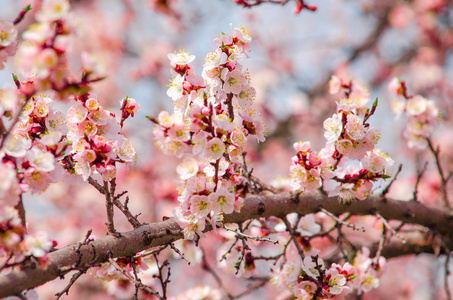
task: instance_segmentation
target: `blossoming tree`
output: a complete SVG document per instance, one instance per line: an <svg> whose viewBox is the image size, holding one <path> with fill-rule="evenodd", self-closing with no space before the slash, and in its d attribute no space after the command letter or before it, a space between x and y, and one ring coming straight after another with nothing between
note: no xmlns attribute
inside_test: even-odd
<svg viewBox="0 0 453 300"><path fill-rule="evenodd" d="M276 71L289 76L297 85L296 64L275 54L278 45L261 44L274 69L255 73L271 79L256 80L247 67L254 48L253 35L241 24L217 35L199 73L195 72L196 57L183 50L175 51L168 44L147 45L139 56L140 64L130 69L126 78L140 80L149 77L161 87L165 67L170 69L171 82L165 89L169 106L136 122L147 105L137 95L117 97L112 74L125 72L115 62L135 53L125 43L96 30L92 20L100 20L109 10L92 2L86 6L64 0L43 0L24 7L15 19L0 20L0 69L14 65L11 80L0 91L0 295L34 299L38 297L109 297L120 299L230 299L263 297L273 299L385 298L386 292L409 298L418 291L412 282L402 282L403 288L391 281L395 268L407 268L415 260L407 255L427 253L431 264L443 262L430 297L450 299L452 286L449 274L453 227L449 180L451 176L450 132L436 136L434 130L448 126L452 90L439 63L448 58L451 44L451 21L442 19L451 9L445 0L429 4L385 1L361 7L374 10L384 19L346 61L293 100L293 109L282 118L277 108L263 100L266 85L278 80ZM380 68L370 84L388 87L375 99L369 89L348 74L348 67L362 54L379 47L378 42L389 28L404 28L413 18L425 38L415 42L424 54L393 61L379 57ZM174 1L149 1L149 7L184 32L184 14ZM136 7L128 1L122 1L123 19L111 24L116 35L131 26ZM299 19L309 14L315 18L321 9L304 1L294 0L293 11ZM375 123L384 102L399 120L386 117L393 130L382 131ZM290 1L243 1L231 1L238 9L290 3ZM380 142L401 127L399 150L392 146L393 141ZM403 80L412 69L429 74L423 79ZM286 175L278 177L281 166L285 166ZM83 22L77 15L92 14ZM57 278L67 279L56 286ZM440 49L437 55L429 49ZM112 64L105 67L103 59Z"/></svg>

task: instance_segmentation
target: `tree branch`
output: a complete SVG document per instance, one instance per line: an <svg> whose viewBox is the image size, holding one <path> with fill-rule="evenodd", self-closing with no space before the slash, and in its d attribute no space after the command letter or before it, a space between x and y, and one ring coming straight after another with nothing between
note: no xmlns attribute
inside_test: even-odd
<svg viewBox="0 0 453 300"><path fill-rule="evenodd" d="M172 217L165 221L152 224L147 224L128 232L122 233L120 237L108 236L89 242L81 246L77 243L48 254L49 264L46 269L26 267L20 270L14 270L7 274L0 277L0 298L10 295L17 295L24 290L36 287L65 274L71 270L81 266L89 266L108 261L109 257L126 257L134 255L139 251L167 244L184 237L179 226ZM348 204L339 203L336 197L329 198L320 194L316 195L296 195L289 193L280 193L282 194L255 196L247 198L241 212L225 216L225 223L240 223L250 219L273 216L282 217L291 212L296 212L302 215L319 212L322 207L337 216L347 212L353 215L374 215L378 213L387 220L399 220L406 223L422 225L442 234L451 234L453 226L453 217L445 212L438 209L428 207L416 201L401 201L390 199L383 202L380 195L371 195L366 200L353 202Z"/></svg>

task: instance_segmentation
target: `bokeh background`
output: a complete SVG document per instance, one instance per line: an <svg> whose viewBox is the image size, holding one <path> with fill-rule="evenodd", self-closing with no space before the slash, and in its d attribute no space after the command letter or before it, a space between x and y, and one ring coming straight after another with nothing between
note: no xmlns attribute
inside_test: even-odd
<svg viewBox="0 0 453 300"><path fill-rule="evenodd" d="M269 127L267 141L261 144L251 143L247 153L255 175L268 183L284 182L288 175L293 142L310 140L314 149L320 150L324 144L322 121L334 113L337 97L328 94L328 79L334 74L345 80L355 79L370 89L372 99L379 98L379 106L370 124L381 129L380 148L404 168L389 195L405 201L411 197L417 171L423 167L425 161L430 161L426 175L420 186L420 198L431 205L439 205L439 180L430 153L408 148L402 134L404 119L396 120L390 109L392 97L387 91L387 84L395 75L405 80L411 94L420 94L435 101L441 111L442 121L433 139L440 149L447 170L452 170L453 152L453 136L450 117L453 109L453 8L448 0L378 1L352 0L311 0L309 4L318 6L316 13L304 9L298 15L293 12L294 2L290 1L285 5L265 3L247 9L230 0L157 1L153 0L80 0L71 2L73 19L78 34L71 42L69 53L72 72L77 73L80 67L80 53L87 50L104 64L105 81L94 84L94 92L103 106L118 114L120 99L127 95L140 103L141 109L134 118L127 121L123 132L135 145L138 155L137 165L119 173L118 189L129 191L131 211L141 213L140 220L148 222L160 221L163 216L172 216L172 209L176 204L178 182L175 170L178 160L163 155L153 146L152 125L144 116L156 116L162 110L172 111L173 101L165 94L170 76L168 53L184 49L197 57L193 65L195 72L201 74L205 55L214 49L213 38L242 24L253 37L249 58L244 64L250 71L253 86L257 89L256 104ZM91 186L80 183L60 183L50 186L44 194L27 196L25 203L30 231L46 230L62 246L82 240L90 228L98 237L105 234L105 212L103 199ZM431 299L444 297L442 272L438 271L444 267L444 258L421 255L395 259L389 263L389 270L379 289L361 299ZM176 295L200 281L216 286L216 281L198 267L189 267L181 260L175 257L171 294ZM84 276L66 299L95 298L103 292L103 283ZM0 19L11 21L29 1L0 0ZM43 300L65 287L66 280L52 282L38 289ZM0 86L13 85L11 73L16 73L13 60L9 60L5 69L0 72ZM243 299L269 298L281 294L269 287ZM33 9L18 26L23 32L33 21ZM130 230L124 219L117 213L119 230ZM202 241L201 245L207 252L216 250L216 244ZM225 275L226 287L238 286L234 277ZM122 298L118 288L109 286L112 298ZM187 251L197 257L198 250L190 245L180 245ZM223 241L209 233L209 238L219 244ZM211 264L215 265L215 255L207 256ZM31 1L32 7L39 7L41 1Z"/></svg>

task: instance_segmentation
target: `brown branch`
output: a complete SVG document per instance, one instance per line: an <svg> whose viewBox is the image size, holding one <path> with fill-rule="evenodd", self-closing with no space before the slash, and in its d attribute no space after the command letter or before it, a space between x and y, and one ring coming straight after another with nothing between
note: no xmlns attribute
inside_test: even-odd
<svg viewBox="0 0 453 300"><path fill-rule="evenodd" d="M437 169L441 179L441 189L443 197L444 205L445 208L451 209L448 198L447 187L447 183L448 181L451 177L451 173L447 176L444 175L443 168L441 164L439 155L440 151L439 147L438 146L435 150L430 138L426 138L430 150L433 154L435 158Z"/></svg>
<svg viewBox="0 0 453 300"><path fill-rule="evenodd" d="M46 269L36 268L30 268L16 269L0 277L0 298L10 295L17 295L24 290L36 287L64 275L70 270L80 266L93 265L108 261L109 257L129 257L143 250L168 244L183 237L180 226L172 218L165 221L152 224L147 224L131 231L122 233L121 237L107 236L87 243L81 246L77 243L48 254L49 264ZM275 195L254 196L247 198L241 212L225 216L225 223L239 223L251 219L274 216L282 217L289 213L295 212L304 215L319 212L320 208L324 208L336 216L348 212L352 215L373 215L377 212L387 220L398 220L411 224L418 224L429 228L441 234L451 234L453 226L453 218L444 211L426 206L414 201L400 201L388 198L386 202L381 200L381 195L371 195L366 200L353 202L348 204L339 203L336 197L329 198L321 195L301 195L292 198L290 193L283 193ZM426 248L420 248L421 252ZM450 245L452 241L447 241Z"/></svg>
<svg viewBox="0 0 453 300"><path fill-rule="evenodd" d="M413 198L414 201L418 201L418 197L417 199L418 193L418 187L422 177L427 168L428 162L425 162L423 169L421 171L417 171L417 177L416 182L414 187Z"/></svg>
<svg viewBox="0 0 453 300"><path fill-rule="evenodd" d="M109 234L116 235L118 234L114 226L114 219L113 221L114 215L114 207L112 197L114 196L110 194L109 186L109 182L108 181L104 181L104 194L106 199L106 203L107 217L108 221L105 223L107 227Z"/></svg>

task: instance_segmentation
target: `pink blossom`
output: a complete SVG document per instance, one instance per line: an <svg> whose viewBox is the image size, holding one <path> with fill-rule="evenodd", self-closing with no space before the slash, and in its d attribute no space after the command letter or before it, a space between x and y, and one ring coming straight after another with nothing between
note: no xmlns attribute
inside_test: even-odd
<svg viewBox="0 0 453 300"><path fill-rule="evenodd" d="M199 169L199 167L197 162L194 158L188 157L190 158L185 158L184 161L177 166L176 170L182 180L185 180L190 178L194 176L198 173Z"/></svg>
<svg viewBox="0 0 453 300"><path fill-rule="evenodd" d="M234 194L230 192L225 188L223 187L219 187L216 192L211 193L208 197L209 200L212 205L212 210L215 212L223 212L227 214L228 214L232 213L234 209L235 199Z"/></svg>
<svg viewBox="0 0 453 300"><path fill-rule="evenodd" d="M205 144L205 154L208 158L216 160L220 159L223 155L225 151L225 144L218 138L213 138Z"/></svg>
<svg viewBox="0 0 453 300"><path fill-rule="evenodd" d="M185 52L181 51L178 53L169 53L167 56L168 58L171 62L171 66L174 67L179 66L183 66L187 65L192 62L195 58L195 56Z"/></svg>
<svg viewBox="0 0 453 300"><path fill-rule="evenodd" d="M87 117L88 113L88 111L85 106L81 103L76 103L75 105L71 106L72 107L68 110L67 115L68 121L72 123L79 123L83 121Z"/></svg>
<svg viewBox="0 0 453 300"><path fill-rule="evenodd" d="M65 0L44 0L40 11L38 12L37 17L39 21L44 22L50 22L65 18L67 15L69 11L70 6L69 1Z"/></svg>
<svg viewBox="0 0 453 300"><path fill-rule="evenodd" d="M297 229L303 236L311 236L320 232L321 228L321 226L315 222L314 216L312 213L301 218L298 224Z"/></svg>
<svg viewBox="0 0 453 300"><path fill-rule="evenodd" d="M341 89L342 83L340 79L337 76L333 75L332 75L329 81L329 93L334 95L339 93Z"/></svg>
<svg viewBox="0 0 453 300"><path fill-rule="evenodd" d="M8 56L14 55L17 43L17 31L15 27L11 22L0 20L0 70L4 68L4 62L6 62Z"/></svg>
<svg viewBox="0 0 453 300"><path fill-rule="evenodd" d="M310 151L311 147L311 143L308 141L303 142L299 141L299 142L293 144L293 148L298 152L302 152L305 153L309 151Z"/></svg>
<svg viewBox="0 0 453 300"><path fill-rule="evenodd" d="M347 122L345 128L350 138L354 140L358 140L362 139L365 135L366 130L363 126L362 121L358 116L350 114L348 114L347 117Z"/></svg>
<svg viewBox="0 0 453 300"><path fill-rule="evenodd" d="M33 236L27 235L25 239L26 250L23 255L38 257L42 257L47 253L53 248L53 241L48 238L47 233L43 232L38 232Z"/></svg>
<svg viewBox="0 0 453 300"><path fill-rule="evenodd" d="M38 192L46 190L51 181L51 176L50 178L49 173L32 168L28 168L24 173L24 180L32 192Z"/></svg>
<svg viewBox="0 0 453 300"><path fill-rule="evenodd" d="M207 196L203 195L192 195L190 198L190 211L194 214L200 217L206 217L211 211L212 204L209 200Z"/></svg>

